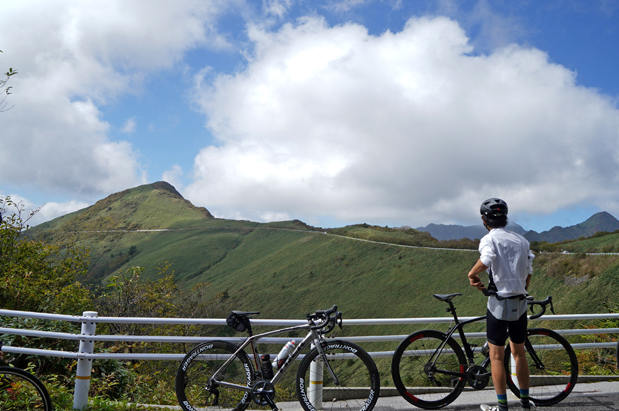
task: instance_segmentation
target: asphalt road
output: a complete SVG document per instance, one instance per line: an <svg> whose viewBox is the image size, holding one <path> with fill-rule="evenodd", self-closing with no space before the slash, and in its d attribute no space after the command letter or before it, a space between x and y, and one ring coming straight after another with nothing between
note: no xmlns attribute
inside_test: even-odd
<svg viewBox="0 0 619 411"><path fill-rule="evenodd" d="M536 408L540 411L598 411L619 410L619 382L603 382L601 383L585 383L577 384L572 393L563 401L552 406ZM479 411L482 403L496 405L496 396L492 388L481 391L464 391L456 401L442 410L467 411ZM374 411L403 411L420 410L399 397L380 397ZM509 392L508 400L509 410L520 410L519 400Z"/></svg>
<svg viewBox="0 0 619 411"><path fill-rule="evenodd" d="M619 381L613 382L587 383L578 383L571 394L563 401L552 406L538 407L536 411L598 411L619 410ZM447 411L479 411L481 404L497 405L494 389L478 390L466 390L451 404L441 409ZM373 411L412 411L423 410L410 404L398 396L380 396ZM278 403L279 411L302 411L300 404L296 402ZM521 410L519 400L508 390L508 402L510 410Z"/></svg>
<svg viewBox="0 0 619 411"><path fill-rule="evenodd" d="M538 407L535 411L600 411L619 410L619 381L613 382L587 383L579 383L565 400L552 406ZM482 404L496 405L496 396L493 389L486 389L481 391L470 391L466 390L451 404L441 409L445 411L479 411ZM397 395L389 397L380 397L373 411L412 411L423 410L410 404ZM304 411L298 402L287 402L285 403L276 403L280 411ZM509 409L515 411L521 410L519 400L508 391L508 399ZM177 406L159 406L164 409L181 409Z"/></svg>

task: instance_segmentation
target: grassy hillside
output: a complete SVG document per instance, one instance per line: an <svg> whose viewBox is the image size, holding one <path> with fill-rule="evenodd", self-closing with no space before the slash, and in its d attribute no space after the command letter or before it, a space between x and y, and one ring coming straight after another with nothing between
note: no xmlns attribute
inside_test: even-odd
<svg viewBox="0 0 619 411"><path fill-rule="evenodd" d="M39 225L34 230L38 232L53 231L73 232L88 230L125 230L194 227L214 218L207 209L194 206L180 195L173 186L165 182L159 182L141 186L110 195L92 206Z"/></svg>
<svg viewBox="0 0 619 411"><path fill-rule="evenodd" d="M445 305L432 298L433 293L464 292L457 305L460 315L481 315L484 311L484 296L468 285L466 274L478 257L476 250L433 249L458 245L475 248L474 242L460 244L439 242L428 235L411 229L390 229L363 224L328 230L314 228L297 221L262 224L256 222L214 219L206 209L195 207L185 200L168 183L155 183L115 194L86 209L57 219L32 229L29 234L56 243L74 242L91 250L91 266L87 281L96 283L117 272L136 265L146 267L145 276L155 277L159 263L170 261L180 287L190 287L199 282L211 283L213 292L225 293L230 308L262 311L262 318L303 318L305 313L337 304L348 318L445 316ZM554 295L559 313L602 312L604 302L615 301L619 285L619 264L617 256L591 256L553 254L541 254L536 258L532 289L536 296ZM619 244L619 233L569 243L569 247L577 251L589 251ZM392 329L377 328L376 333L409 332L411 327L396 327Z"/></svg>
<svg viewBox="0 0 619 411"><path fill-rule="evenodd" d="M575 253L619 253L619 233L617 232L610 233L606 232L599 232L588 238L583 238L576 241L567 241L554 244L555 248Z"/></svg>
<svg viewBox="0 0 619 411"><path fill-rule="evenodd" d="M469 285L466 274L477 259L476 243L472 241L439 242L428 234L411 229L396 229L363 224L333 229L314 228L298 221L268 223L215 219L206 210L195 207L185 200L169 184L157 183L115 194L86 209L54 220L30 230L29 235L59 244L75 243L90 250L91 264L87 280L91 284L103 283L108 276L135 266L146 267L142 277L157 278L159 263L170 262L175 273L177 284L186 289L200 283L210 283L209 291L223 295L224 309L261 311L260 318L302 319L309 312L337 305L344 314L344 331L336 330L338 336L407 334L422 328L446 329L447 325L346 326L346 319L421 317L446 317L446 305L431 296L435 293L464 293L456 301L459 316L476 316L485 314L485 297ZM535 260L531 291L538 299L553 295L557 314L606 312L605 303L617 304L619 292L619 255L592 256L583 253L619 248L619 234L599 235L560 245L576 254L538 253ZM390 385L389 358L381 358L376 361L381 372L383 386ZM399 342L362 343L368 351L394 350ZM553 328L583 327L582 321L544 324ZM467 331L483 331L484 323L470 325Z"/></svg>

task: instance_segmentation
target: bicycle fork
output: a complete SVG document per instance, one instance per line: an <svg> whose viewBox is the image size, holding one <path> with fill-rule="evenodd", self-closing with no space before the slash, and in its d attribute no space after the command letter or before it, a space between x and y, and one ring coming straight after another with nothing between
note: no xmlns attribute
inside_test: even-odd
<svg viewBox="0 0 619 411"><path fill-rule="evenodd" d="M317 337L314 341L314 345L319 354L318 357L322 360L323 364L323 369L326 368L333 381L335 385L339 386L339 380L335 374L329 362L326 354L323 349L322 344L323 340Z"/></svg>
<svg viewBox="0 0 619 411"><path fill-rule="evenodd" d="M534 363L536 368L540 370L546 369L544 365L538 356L532 345L530 341L527 336L525 343L525 349L529 354Z"/></svg>

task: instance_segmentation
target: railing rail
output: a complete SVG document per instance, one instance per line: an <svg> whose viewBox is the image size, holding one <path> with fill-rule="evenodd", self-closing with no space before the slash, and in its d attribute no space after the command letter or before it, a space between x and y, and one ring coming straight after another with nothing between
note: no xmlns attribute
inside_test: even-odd
<svg viewBox="0 0 619 411"><path fill-rule="evenodd" d="M3 352L20 354L72 358L78 360L74 401L74 408L81 409L87 405L92 360L112 359L117 360L183 360L185 353L173 354L141 353L94 353L94 342L125 342L197 343L212 340L225 340L235 343L243 341L244 337L151 336L115 335L96 335L96 323L162 324L173 325L206 325L227 326L226 319L164 318L98 317L96 312L86 312L81 316L64 315L10 310L0 310L0 316L7 316L82 323L82 333L78 334L11 328L0 328L0 334L10 334L43 338L72 340L78 341L80 346L78 352L72 352L8 346L1 347ZM452 317L428 317L420 318L347 319L342 322L347 326L374 325L438 324L454 322ZM574 320L594 320L619 318L616 312L606 314L588 314L544 315L543 321ZM387 335L385 336L346 336L346 340L357 343L400 341L407 335ZM284 327L305 324L306 320L252 319L252 326L279 326ZM572 329L555 331L563 335L612 334L619 334L619 328L606 328L604 329ZM616 348L617 343L583 343L571 345L576 349ZM292 338L267 337L259 340L260 343L282 345ZM370 355L375 358L391 357L394 351L371 351ZM485 332L466 333L466 338L485 338ZM476 317L461 317L462 322ZM301 338L295 340L300 343Z"/></svg>

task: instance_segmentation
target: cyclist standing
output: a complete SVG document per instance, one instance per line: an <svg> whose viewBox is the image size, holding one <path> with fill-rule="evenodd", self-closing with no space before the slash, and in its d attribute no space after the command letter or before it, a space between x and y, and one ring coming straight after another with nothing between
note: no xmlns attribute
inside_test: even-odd
<svg viewBox="0 0 619 411"><path fill-rule="evenodd" d="M527 291L532 271L533 254L529 248L529 242L522 236L506 229L508 208L504 200L492 198L483 202L480 208L482 221L489 233L482 238L479 245L480 258L468 274L470 284L489 295L487 307L487 336L493 381L498 401L498 406L481 405L481 410L494 411L508 411L506 391L506 376L503 364L505 343L509 335L511 351L516 363L516 372L520 390L522 409L529 409L535 405L529 401L529 374L524 345L527 329L526 301ZM488 271L489 283L487 291L479 276L484 271Z"/></svg>

